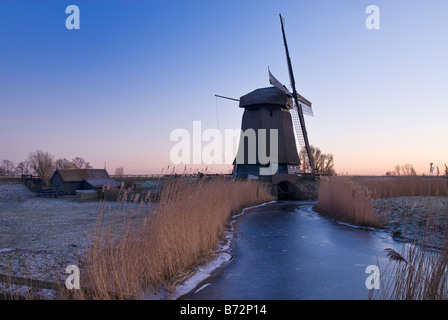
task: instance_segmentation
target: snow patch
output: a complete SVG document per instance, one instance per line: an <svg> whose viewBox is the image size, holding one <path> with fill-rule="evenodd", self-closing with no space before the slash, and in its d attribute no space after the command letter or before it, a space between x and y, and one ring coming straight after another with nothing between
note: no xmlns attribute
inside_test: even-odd
<svg viewBox="0 0 448 320"><path fill-rule="evenodd" d="M193 293L196 293L200 291L211 284L212 283L208 283L202 286Z"/></svg>
<svg viewBox="0 0 448 320"><path fill-rule="evenodd" d="M177 299L181 296L186 294L192 291L202 282L212 276L213 271L214 271L225 263L231 260L232 256L227 253L221 253L213 260L203 266L197 268L197 272L183 283L177 287L176 293L173 299ZM204 288L204 284L203 286L200 288Z"/></svg>

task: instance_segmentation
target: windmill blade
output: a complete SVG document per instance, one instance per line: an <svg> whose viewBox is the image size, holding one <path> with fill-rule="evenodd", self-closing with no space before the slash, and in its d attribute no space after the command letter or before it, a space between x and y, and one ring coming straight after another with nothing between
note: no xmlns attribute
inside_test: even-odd
<svg viewBox="0 0 448 320"><path fill-rule="evenodd" d="M313 111L311 107L306 105L299 102L300 106L302 109L303 114L306 115L313 117L314 117L314 115Z"/></svg>
<svg viewBox="0 0 448 320"><path fill-rule="evenodd" d="M269 80L270 84L274 86L285 93L289 96L292 96L291 92L274 77L270 71L269 67L268 66Z"/></svg>
<svg viewBox="0 0 448 320"><path fill-rule="evenodd" d="M299 94L297 94L298 100L302 109L303 114L314 117L314 114L312 108L312 103L308 100ZM270 71L269 67L268 66L269 80L270 84L274 86L288 95L292 97L292 93L274 77ZM295 101L294 104L295 106Z"/></svg>
<svg viewBox="0 0 448 320"><path fill-rule="evenodd" d="M302 110L303 114L314 117L314 114L312 108L312 103L305 98L299 94L297 94L298 101Z"/></svg>
<svg viewBox="0 0 448 320"><path fill-rule="evenodd" d="M298 154L303 154L304 150L306 153L306 145L298 113L298 108L294 108L290 110L290 111L293 123L293 127L295 134L296 145ZM312 172L312 166L310 162L310 158L306 155L304 155L302 161L303 159L304 163L302 163L302 167L305 171L303 172Z"/></svg>
<svg viewBox="0 0 448 320"><path fill-rule="evenodd" d="M305 105L302 105L302 110L304 115L307 115L311 117L315 117L314 116L313 110L309 107Z"/></svg>
<svg viewBox="0 0 448 320"><path fill-rule="evenodd" d="M312 175L316 174L315 173L314 166L314 161L312 157L306 128L303 115L303 111L301 105L299 105L299 96L296 89L295 84L294 74L293 73L291 59L290 59L288 47L284 27L284 20L280 13L280 19L282 31L283 39L287 61L288 70L290 78L291 86L292 90L292 94L298 113L299 120L305 146L307 153Z"/></svg>

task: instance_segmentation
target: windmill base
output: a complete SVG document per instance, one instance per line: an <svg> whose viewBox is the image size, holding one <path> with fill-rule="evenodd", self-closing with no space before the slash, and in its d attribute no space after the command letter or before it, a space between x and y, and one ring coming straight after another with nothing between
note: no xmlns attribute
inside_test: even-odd
<svg viewBox="0 0 448 320"><path fill-rule="evenodd" d="M317 200L318 189L319 179L310 176L284 175L279 174L273 176L271 181L272 185L272 193L274 198L278 200Z"/></svg>

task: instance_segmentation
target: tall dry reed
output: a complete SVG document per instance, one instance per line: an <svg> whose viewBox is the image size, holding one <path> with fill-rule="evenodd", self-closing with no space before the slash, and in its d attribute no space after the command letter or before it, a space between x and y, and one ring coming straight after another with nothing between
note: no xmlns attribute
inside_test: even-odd
<svg viewBox="0 0 448 320"><path fill-rule="evenodd" d="M444 196L448 195L448 187L447 180L443 178L419 176L399 176L395 177L355 177L353 180L370 190L372 198L377 199L397 197L408 196Z"/></svg>
<svg viewBox="0 0 448 320"><path fill-rule="evenodd" d="M378 226L379 220L373 208L373 200L385 198L408 196L446 196L448 193L448 186L445 179L432 177L408 177L404 176L400 177L360 177L340 176L322 177L319 185L318 202L315 207L318 212L336 219L358 225L369 226Z"/></svg>
<svg viewBox="0 0 448 320"><path fill-rule="evenodd" d="M392 249L386 249L389 262L385 269L381 271L380 290L372 289L369 293L369 299L420 300L429 300L448 299L448 239L446 230L441 233L439 222L430 215L427 215L422 236L417 236L415 242L411 244L403 243L402 252L397 252ZM374 225L379 222L372 205L375 199L408 196L447 196L448 192L446 179L431 177L343 177L329 177L321 180L316 208L320 212L339 220L361 225Z"/></svg>
<svg viewBox="0 0 448 320"><path fill-rule="evenodd" d="M389 263L381 273L380 282L380 290L371 290L369 293L369 299L396 300L444 300L448 299L448 240L445 235L440 243L440 238L437 233L437 226L432 223L428 223L426 227L428 229L427 236L423 237L411 244L404 244L401 252L397 252L390 248L386 249L387 255L389 259Z"/></svg>
<svg viewBox="0 0 448 320"><path fill-rule="evenodd" d="M76 299L112 299L141 298L150 294L155 294L162 289L170 291L178 283L185 279L196 266L212 258L218 243L223 236L231 215L245 207L271 200L271 196L266 186L256 181L236 181L226 178L216 177L212 179L202 179L192 182L176 179L166 182L160 196L158 204L152 206L142 202L125 210L130 210L130 217L122 224L114 222L105 224L99 219L98 228L92 240L83 266L82 289L76 292Z"/></svg>
<svg viewBox="0 0 448 320"><path fill-rule="evenodd" d="M358 225L367 226L376 226L378 221L372 205L372 199L370 190L357 182L354 178L348 177L325 177L320 180L318 195L318 201L314 209L322 214L338 220Z"/></svg>

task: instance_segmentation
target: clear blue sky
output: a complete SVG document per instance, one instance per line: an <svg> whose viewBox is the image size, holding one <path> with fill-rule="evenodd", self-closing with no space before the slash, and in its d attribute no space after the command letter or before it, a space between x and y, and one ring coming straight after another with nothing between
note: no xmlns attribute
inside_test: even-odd
<svg viewBox="0 0 448 320"><path fill-rule="evenodd" d="M26 158L29 152L40 149L65 158L83 157L95 167L103 168L105 161L112 174L116 167L123 166L126 173L156 173L170 165L169 151L175 143L170 141L170 133L177 128L192 130L193 120L202 121L202 128L235 129L240 127L242 111L235 102L215 98L215 93L237 98L255 89L269 86L267 66L283 84L289 84L278 13L286 19L286 32L299 93L313 102L314 118L306 117L310 143L335 156L336 172L352 174L383 174L398 164L412 163L419 173L428 173L430 161L442 168L448 161L448 89L448 42L447 1L363 0L336 1L328 0L151 1L17 1L1 0L0 5L0 159L10 159L16 164ZM80 8L80 30L67 30L65 8L72 3ZM372 3L380 8L380 30L367 30L365 9Z"/></svg>

